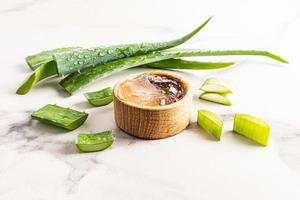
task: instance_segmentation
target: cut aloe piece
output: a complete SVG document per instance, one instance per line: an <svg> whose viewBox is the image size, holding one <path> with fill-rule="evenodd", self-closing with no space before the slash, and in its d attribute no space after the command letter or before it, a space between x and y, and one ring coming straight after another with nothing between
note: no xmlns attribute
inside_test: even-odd
<svg viewBox="0 0 300 200"><path fill-rule="evenodd" d="M261 119L247 114L235 114L234 119L233 131L250 139L261 145L266 146L267 146L270 132L270 128L268 124L268 123Z"/></svg>
<svg viewBox="0 0 300 200"><path fill-rule="evenodd" d="M230 89L223 85L210 83L211 84L206 84L202 85L200 89L203 91L213 93L218 93L225 94L232 93L232 91Z"/></svg>
<svg viewBox="0 0 300 200"><path fill-rule="evenodd" d="M209 78L207 79L206 79L204 83L203 84L203 85L210 84L215 84L227 86L229 84L223 80L219 78Z"/></svg>
<svg viewBox="0 0 300 200"><path fill-rule="evenodd" d="M200 99L216 103L225 105L229 106L232 105L231 101L227 98L226 94L210 93L205 93L207 92L203 93L199 96Z"/></svg>
<svg viewBox="0 0 300 200"><path fill-rule="evenodd" d="M220 93L224 94L231 93L233 92L227 87L228 84L224 81L222 79L216 78L209 78L203 83L200 89L203 91L213 93Z"/></svg>
<svg viewBox="0 0 300 200"><path fill-rule="evenodd" d="M32 113L32 118L40 121L47 124L51 124L71 131L79 127L84 123L88 116L88 114L84 112L81 112L68 108L61 107L56 105L49 104Z"/></svg>
<svg viewBox="0 0 300 200"><path fill-rule="evenodd" d="M197 122L200 127L201 127L210 134L220 141L222 132L223 122L222 118L216 114L210 111L206 110L198 110L198 115Z"/></svg>
<svg viewBox="0 0 300 200"><path fill-rule="evenodd" d="M112 102L113 100L112 92L112 88L110 87L108 87L101 90L93 92L84 93L84 95L91 105L96 106L103 106L108 104Z"/></svg>
<svg viewBox="0 0 300 200"><path fill-rule="evenodd" d="M78 134L76 138L75 143L79 151L84 152L92 152L101 151L111 146L114 141L114 137L113 136L112 131L105 131L105 132L90 134Z"/></svg>

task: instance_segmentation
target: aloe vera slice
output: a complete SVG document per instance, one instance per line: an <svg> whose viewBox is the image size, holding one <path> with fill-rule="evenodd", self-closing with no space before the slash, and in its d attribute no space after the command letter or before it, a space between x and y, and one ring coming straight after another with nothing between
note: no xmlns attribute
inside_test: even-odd
<svg viewBox="0 0 300 200"><path fill-rule="evenodd" d="M104 132L91 134L87 134L81 133L83 134L78 134L76 138L75 143L79 151L84 152L92 152L101 151L111 146L114 141L114 137L113 136L112 131L106 131Z"/></svg>
<svg viewBox="0 0 300 200"><path fill-rule="evenodd" d="M113 92L111 87L106 87L108 88L104 88L104 89L92 92L84 93L84 95L91 105L96 106L103 106L108 104L112 102L113 100L112 92Z"/></svg>
<svg viewBox="0 0 300 200"><path fill-rule="evenodd" d="M205 91L203 92L214 93L218 93L225 94L232 93L232 91L226 86L227 84L226 82L220 79L216 78L209 78L204 82L200 88L200 90Z"/></svg>
<svg viewBox="0 0 300 200"><path fill-rule="evenodd" d="M204 84L206 85L202 85L200 89L203 91L211 93L218 93L225 94L232 93L232 91L228 88L222 85L216 84Z"/></svg>
<svg viewBox="0 0 300 200"><path fill-rule="evenodd" d="M53 60L53 55L57 53L60 53L69 51L81 48L79 47L66 47L64 48L58 48L45 51L32 55L26 57L26 61L31 70L35 70L44 64Z"/></svg>
<svg viewBox="0 0 300 200"><path fill-rule="evenodd" d="M259 118L246 114L235 114L234 119L233 131L248 138L249 139L261 145L266 146L267 146L270 132L270 127L267 122Z"/></svg>
<svg viewBox="0 0 300 200"><path fill-rule="evenodd" d="M68 108L61 107L56 105L49 104L32 113L32 118L44 123L54 125L71 131L79 127L84 123L88 116L88 114L84 112L81 112Z"/></svg>
<svg viewBox="0 0 300 200"><path fill-rule="evenodd" d="M208 62L192 61L181 59L169 59L167 60L163 60L156 62L148 64L146 65L148 66L156 68L165 69L163 68L170 69L181 69L200 70L204 70L215 69L224 68L232 65L236 63L232 62Z"/></svg>
<svg viewBox="0 0 300 200"><path fill-rule="evenodd" d="M222 118L213 112L206 110L198 110L198 115L197 122L200 127L201 127L210 134L220 141L222 132L223 122Z"/></svg>
<svg viewBox="0 0 300 200"><path fill-rule="evenodd" d="M226 86L229 84L223 80L219 78L209 78L207 79L206 79L204 83L203 84L203 85L210 84L216 84Z"/></svg>
<svg viewBox="0 0 300 200"><path fill-rule="evenodd" d="M206 56L219 56L223 55L226 56L231 54L236 55L238 51L241 55L253 55L266 56L270 57L279 61L284 60L276 55L263 51L242 50L232 51L234 50L216 51L209 51L194 49L172 49L168 50L154 52L147 54L126 58L121 59L103 64L95 66L96 67L86 69L80 72L76 72L71 74L65 78L59 83L67 92L71 94L87 85L88 84L98 79L106 77L112 74L126 69L160 61L175 58L185 57ZM218 68L218 66L215 67Z"/></svg>
<svg viewBox="0 0 300 200"><path fill-rule="evenodd" d="M229 100L225 94L211 93L203 93L198 97L201 99L212 102L225 105L229 106L232 105L231 101Z"/></svg>

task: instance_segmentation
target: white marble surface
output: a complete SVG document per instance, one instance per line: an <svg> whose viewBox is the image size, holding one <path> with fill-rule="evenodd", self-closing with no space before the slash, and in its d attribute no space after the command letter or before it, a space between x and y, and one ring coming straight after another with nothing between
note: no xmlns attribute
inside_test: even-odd
<svg viewBox="0 0 300 200"><path fill-rule="evenodd" d="M154 0L150 1L48 0L0 0L0 47L1 51L0 96L0 200L105 199L211 199L250 199L300 199L300 105L299 87L300 83L299 39L300 31L300 0L269 0L235 1L231 0L189 1L170 0L166 1ZM145 41L157 41L174 38L191 30L210 15L215 17L204 30L184 46L211 49L266 49L281 55L290 61L290 65L282 65L268 59L253 57L210 58L204 60L238 60L234 67L225 70L188 72L177 72L191 81L195 92L193 106L192 124L179 135L164 140L148 141L133 138L118 130L113 121L113 105L94 109L86 103L82 93L114 84L120 78L133 73L145 71L148 69L134 69L123 72L97 82L71 97L67 95L52 81L41 84L26 96L18 96L14 93L19 84L30 71L23 60L25 56L46 49L73 45L90 46ZM48 103L54 103L88 112L90 116L84 125L75 131L67 133L60 129L44 125L30 119L30 112ZM270 122L272 129L270 143L267 148L262 148L231 132L232 115L237 112L244 112L263 117ZM228 107L197 100L200 93L197 89L203 80L211 76L224 78L232 83L236 88L233 96L234 106ZM102 131L113 128L116 140L112 147L103 152L84 154L78 153L74 145L74 138L78 132L89 132ZM198 108L214 110L225 118L225 129L222 142L215 142L195 124L196 112Z"/></svg>

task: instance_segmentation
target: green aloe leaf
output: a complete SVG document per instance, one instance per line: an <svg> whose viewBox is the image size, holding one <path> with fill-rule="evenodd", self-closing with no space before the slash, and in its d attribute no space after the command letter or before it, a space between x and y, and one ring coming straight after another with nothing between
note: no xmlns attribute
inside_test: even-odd
<svg viewBox="0 0 300 200"><path fill-rule="evenodd" d="M53 55L57 53L60 53L69 51L81 48L79 47L67 47L63 48L58 48L45 51L32 55L26 57L26 61L30 69L35 70L46 63L47 63L53 60Z"/></svg>
<svg viewBox="0 0 300 200"><path fill-rule="evenodd" d="M180 38L173 40L165 42L144 43L132 44L127 44L104 47L100 47L84 49L79 48L71 51L64 51L61 49L52 50L52 52L57 52L52 55L51 52L37 54L36 57L44 61L40 61L43 62L47 59L56 67L56 74L63 76L69 74L73 72L79 72L86 68L93 67L107 62L137 55L145 54L151 52L171 48L179 45L185 42L191 38L196 34L208 23L211 17L202 24L194 30L188 34ZM34 71L19 88L25 88L27 89L16 94L25 94L29 92L33 86L37 84L42 79L36 78L38 72L43 79L47 78L54 75L52 74L43 73L45 69L40 72ZM32 57L28 58L29 62L27 61L30 66L36 62L36 66L30 68L34 69L38 69L40 65L37 65L38 61L32 61ZM43 63L44 67L48 65L47 63ZM53 58L53 60L50 60L50 54ZM43 55L48 58L43 59Z"/></svg>
<svg viewBox="0 0 300 200"><path fill-rule="evenodd" d="M216 114L210 111L206 110L198 110L198 114L197 121L198 125L208 132L210 134L220 141L222 132L223 122L222 118Z"/></svg>
<svg viewBox="0 0 300 200"><path fill-rule="evenodd" d="M44 123L54 125L65 129L70 131L75 129L81 126L87 118L88 114L84 112L81 112L68 108L61 107L56 105L49 104L32 113L32 118Z"/></svg>
<svg viewBox="0 0 300 200"><path fill-rule="evenodd" d="M232 62L206 62L196 61L192 61L181 59L170 59L166 60L163 60L161 61L148 64L146 65L148 66L156 68L164 69L180 69L199 70L208 70L213 69L224 68L232 65L236 63Z"/></svg>
<svg viewBox="0 0 300 200"><path fill-rule="evenodd" d="M267 146L269 138L270 132L270 127L267 122L259 118L246 114L235 114L234 119L233 131L248 138L249 139L261 145L266 146Z"/></svg>
<svg viewBox="0 0 300 200"><path fill-rule="evenodd" d="M226 94L210 93L205 93L207 92L203 93L199 96L199 100L200 99L216 103L225 105L229 106L232 105L231 101L227 98Z"/></svg>
<svg viewBox="0 0 300 200"><path fill-rule="evenodd" d="M57 64L57 70L59 75L65 75L85 69L91 67L111 61L133 56L145 54L150 52L162 50L174 47L182 44L187 41L200 31L207 24L211 18L210 16L204 23L199 26L194 30L188 34L180 38L173 40L165 42L144 43L120 45L104 47L100 47L84 49L80 49L73 51L62 53L58 53L54 55L54 59Z"/></svg>
<svg viewBox="0 0 300 200"><path fill-rule="evenodd" d="M112 74L126 69L160 61L175 58L185 57L208 56L217 56L244 55L248 55L267 56L281 62L285 60L274 54L264 52L266 51L244 50L234 50L214 51L210 51L194 49L173 49L167 50L154 52L138 56L121 59L93 67L94 68L89 68L80 72L76 72L71 74L62 80L60 84L67 92L71 94L92 82L98 79L106 77ZM220 68L217 65L216 68Z"/></svg>
<svg viewBox="0 0 300 200"><path fill-rule="evenodd" d="M75 141L76 146L80 152L95 152L104 150L111 146L114 141L114 137L113 136L112 131L106 131L104 132L91 134L87 134L83 133L82 134L78 134Z"/></svg>
<svg viewBox="0 0 300 200"><path fill-rule="evenodd" d="M113 91L111 87L106 87L108 88L104 88L104 89L92 92L84 93L84 95L91 105L98 107L99 106L103 106L109 104L113 101L113 94L112 96Z"/></svg>
<svg viewBox="0 0 300 200"><path fill-rule="evenodd" d="M16 93L20 95L23 95L29 92L33 86L39 82L40 81L49 77L54 76L57 74L55 62L54 61L50 61L52 62L45 63L40 66L27 78L17 90Z"/></svg>

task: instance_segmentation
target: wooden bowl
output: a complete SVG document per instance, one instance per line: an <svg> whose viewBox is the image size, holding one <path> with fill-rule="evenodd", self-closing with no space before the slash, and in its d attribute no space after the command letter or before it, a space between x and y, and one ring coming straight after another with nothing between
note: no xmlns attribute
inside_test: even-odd
<svg viewBox="0 0 300 200"><path fill-rule="evenodd" d="M119 82L114 86L113 93L114 110L115 118L116 125L121 129L127 133L133 136L146 139L159 139L169 137L174 135L180 132L187 127L190 121L192 96L189 83L181 77L174 74L161 71L153 71L147 73L166 76L177 79L182 85L186 93L184 97L177 102L162 106L148 106L140 105L130 102L124 100L119 97L118 92L119 94L120 85L123 81L131 79L136 77L141 74L131 76L124 80Z"/></svg>

